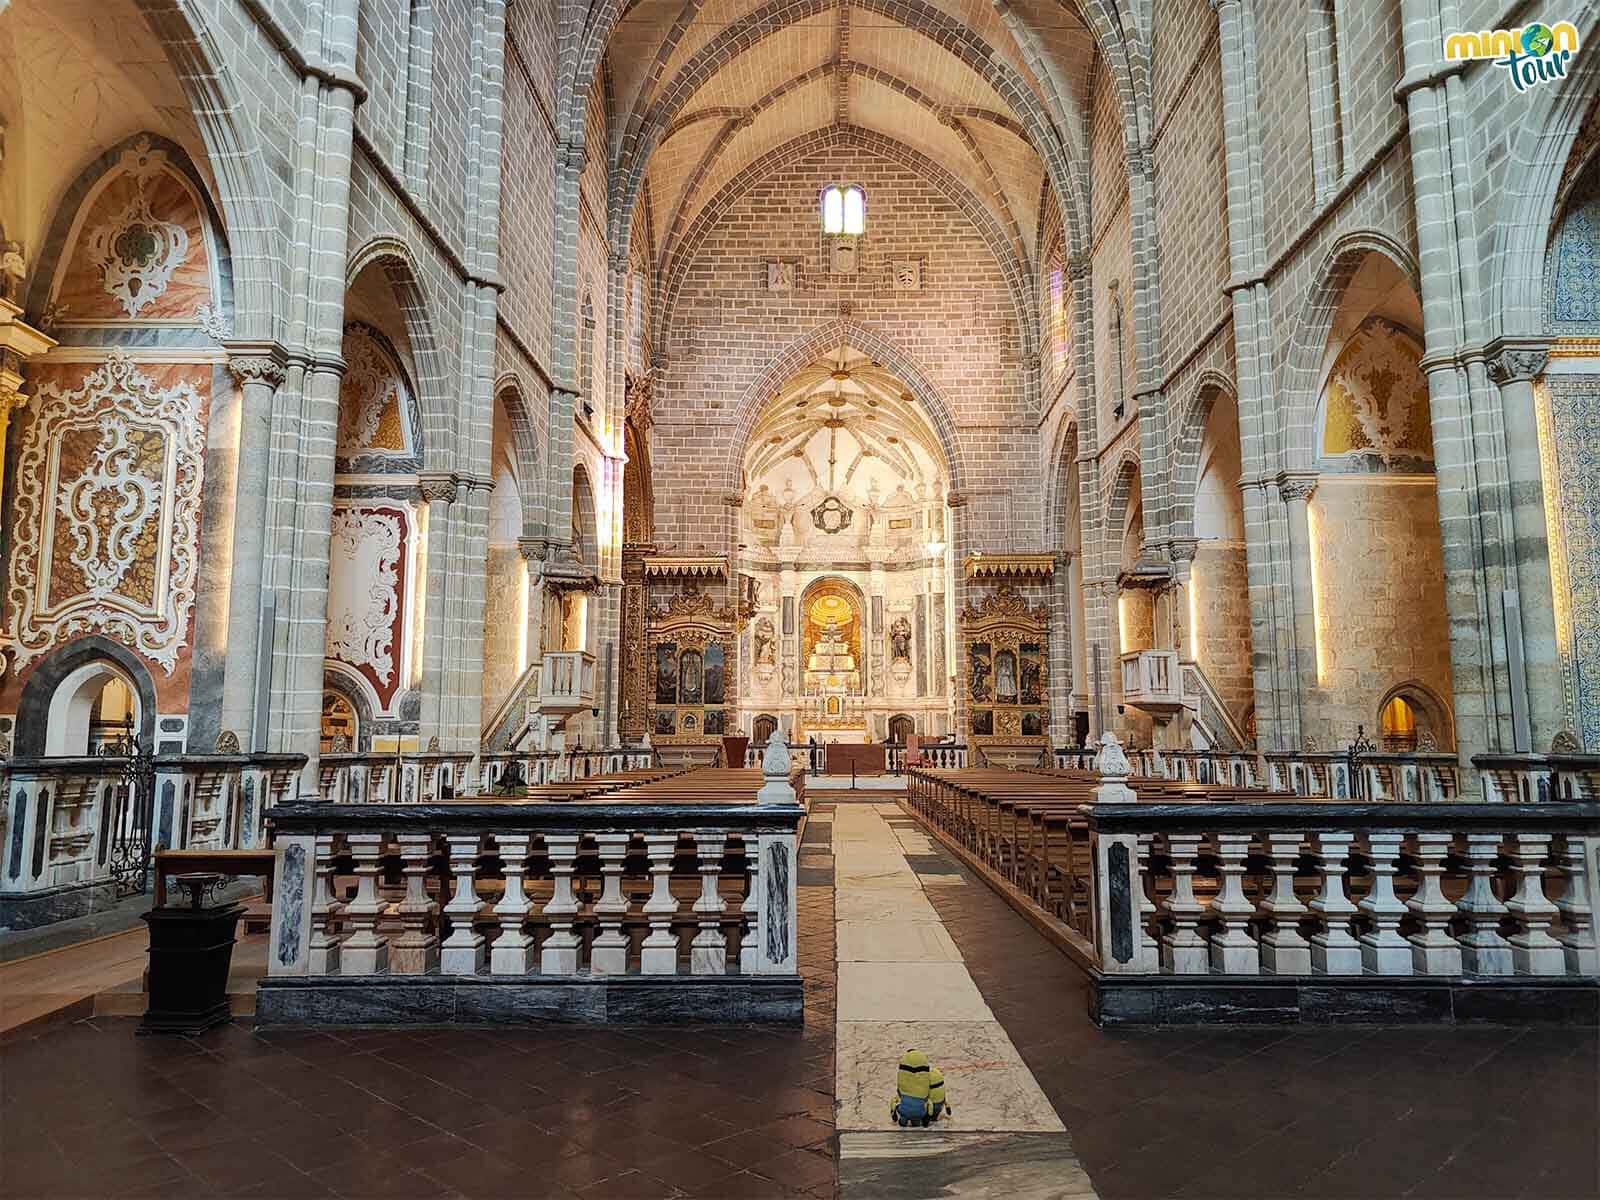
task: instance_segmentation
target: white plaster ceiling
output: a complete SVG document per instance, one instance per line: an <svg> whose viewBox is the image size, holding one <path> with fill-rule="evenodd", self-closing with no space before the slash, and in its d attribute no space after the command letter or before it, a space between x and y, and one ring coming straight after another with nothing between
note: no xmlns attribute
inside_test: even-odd
<svg viewBox="0 0 1600 1200"><path fill-rule="evenodd" d="M183 91L158 41L132 0L15 0L8 6L0 5L0 116L4 121L4 162L0 169L0 222L8 239L20 241L33 268L44 237L65 190L94 159L122 140L139 132L157 132L184 147L210 182L204 146Z"/></svg>

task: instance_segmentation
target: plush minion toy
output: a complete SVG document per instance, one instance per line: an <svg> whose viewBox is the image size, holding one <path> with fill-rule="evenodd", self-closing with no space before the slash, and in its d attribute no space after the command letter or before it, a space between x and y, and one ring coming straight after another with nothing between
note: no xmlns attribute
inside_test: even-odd
<svg viewBox="0 0 1600 1200"><path fill-rule="evenodd" d="M935 1121L952 1113L947 1100L945 1081L942 1072L935 1066L930 1063L929 1070L929 1109L931 1120Z"/></svg>
<svg viewBox="0 0 1600 1200"><path fill-rule="evenodd" d="M931 1065L927 1055L919 1050L911 1049L904 1054L899 1062L896 1085L897 1097L890 1114L892 1120L904 1127L914 1124L927 1125L931 1122L929 1101Z"/></svg>

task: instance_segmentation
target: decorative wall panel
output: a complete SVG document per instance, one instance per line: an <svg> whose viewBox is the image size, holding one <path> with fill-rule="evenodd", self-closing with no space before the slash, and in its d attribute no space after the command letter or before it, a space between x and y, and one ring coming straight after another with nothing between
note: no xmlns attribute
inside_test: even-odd
<svg viewBox="0 0 1600 1200"><path fill-rule="evenodd" d="M188 635L197 577L199 529L208 367L135 363L119 352L98 366L67 365L42 370L21 431L11 528L12 564L9 593L16 666L25 666L69 638L93 632L117 639L173 675Z"/></svg>
<svg viewBox="0 0 1600 1200"><path fill-rule="evenodd" d="M342 349L347 368L341 383L336 457L348 463L357 459L376 456L385 459L415 459L419 440L413 394L397 355L382 334L360 322L350 322L345 328Z"/></svg>
<svg viewBox="0 0 1600 1200"><path fill-rule="evenodd" d="M336 507L332 514L326 646L325 656L357 671L372 687L382 709L388 711L400 683L405 635L407 549L410 515L403 507Z"/></svg>
<svg viewBox="0 0 1600 1200"><path fill-rule="evenodd" d="M1326 409L1322 449L1324 457L1357 455L1377 457L1386 468L1433 460L1430 412L1426 379L1420 367L1422 348L1408 332L1379 317L1365 322L1342 348L1330 373L1326 391Z"/></svg>
<svg viewBox="0 0 1600 1200"><path fill-rule="evenodd" d="M130 145L92 193L80 214L72 242L73 252L63 260L53 297L62 324L99 324L165 320L193 324L202 305L216 308L214 269L201 209L190 186L162 150L143 137Z"/></svg>

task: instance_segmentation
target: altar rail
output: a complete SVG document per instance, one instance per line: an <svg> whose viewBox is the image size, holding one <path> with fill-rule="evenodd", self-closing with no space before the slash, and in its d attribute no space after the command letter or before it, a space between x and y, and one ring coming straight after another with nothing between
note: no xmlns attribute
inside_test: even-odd
<svg viewBox="0 0 1600 1200"><path fill-rule="evenodd" d="M130 789L125 756L21 758L0 762L0 810L4 815L4 855L0 862L0 925L26 929L106 909L124 894L146 890L151 858L156 848L247 849L264 844L265 810L293 794L305 755L264 753L247 755L162 755L150 760L149 795L142 800Z"/></svg>
<svg viewBox="0 0 1600 1200"><path fill-rule="evenodd" d="M536 751L484 751L474 767L471 752L404 752L397 757L394 752L323 754L319 761L319 795L323 801L334 803L419 803L460 795L498 793L510 772L520 778L520 786L536 786L585 779L652 766L656 758L651 748L616 748L604 750Z"/></svg>
<svg viewBox="0 0 1600 1200"><path fill-rule="evenodd" d="M799 1011L795 866L800 805L599 802L556 805L512 802L408 806L288 804L273 810L279 877L268 972L258 1008L268 1022L490 1022L538 1016L554 1019L796 1019ZM608 990L602 985L642 981L660 984L712 983L715 991ZM729 979L752 985L729 990Z"/></svg>
<svg viewBox="0 0 1600 1200"><path fill-rule="evenodd" d="M1600 804L1595 797L1530 804L1345 802L1165 781L1109 787L1090 773L912 772L907 803L917 815L1090 973L1092 1014L1104 1023L1319 1020L1557 1020L1600 1025L1600 977L1592 900L1600 893ZM1568 771L1576 789L1593 785L1593 771Z"/></svg>

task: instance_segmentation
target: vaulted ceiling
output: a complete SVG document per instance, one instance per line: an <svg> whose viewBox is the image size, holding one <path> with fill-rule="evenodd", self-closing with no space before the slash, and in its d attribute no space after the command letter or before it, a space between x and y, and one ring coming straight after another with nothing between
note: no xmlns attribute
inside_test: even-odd
<svg viewBox="0 0 1600 1200"><path fill-rule="evenodd" d="M610 149L623 181L611 199L636 235L647 218L659 268L707 203L752 163L805 135L832 127L853 127L891 139L944 168L990 212L1025 260L1037 244L1041 186L1083 170L1087 141L1083 120L1096 53L1096 37L1076 7L1056 0L769 0L639 0L626 9L609 42L607 64L616 120Z"/></svg>

